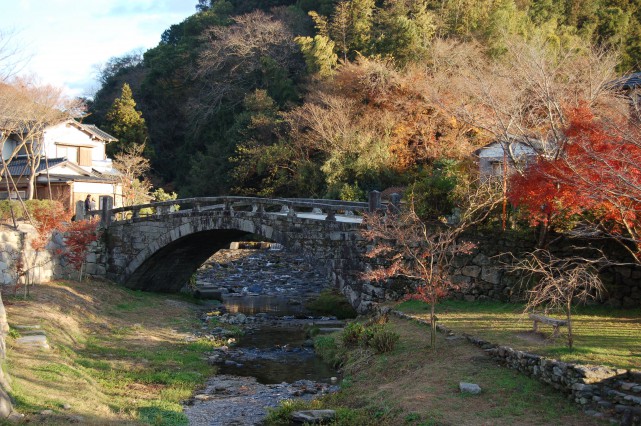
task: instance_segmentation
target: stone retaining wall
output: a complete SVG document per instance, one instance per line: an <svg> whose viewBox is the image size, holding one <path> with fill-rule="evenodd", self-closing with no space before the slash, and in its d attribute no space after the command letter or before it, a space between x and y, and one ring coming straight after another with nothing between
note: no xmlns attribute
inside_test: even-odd
<svg viewBox="0 0 641 426"><path fill-rule="evenodd" d="M62 248L62 238L58 235L53 238L46 251L36 252L32 246L32 242L37 235L35 230L30 224L20 224L17 230L7 228L0 230L0 285L13 285L24 282L24 276L19 277L18 269L29 270L32 282L45 282L50 280L56 275L56 271L59 267L59 263L53 253Z"/></svg>
<svg viewBox="0 0 641 426"><path fill-rule="evenodd" d="M583 407L586 414L598 417L609 417L618 419L622 425L641 425L641 370L619 369L601 366L576 364L563 362L504 346L500 346L469 335L462 334L468 341L484 349L488 355L507 367L518 371L549 385L566 394L575 402ZM430 321L415 318L410 315L397 311L391 312L398 317L419 322L428 325ZM438 323L437 329L444 334L455 335L452 331Z"/></svg>
<svg viewBox="0 0 641 426"><path fill-rule="evenodd" d="M460 287L453 297L470 301L477 300L516 301L521 299L521 290L518 284L519 280L517 276L505 272L505 268L498 256L503 253L513 253L517 255L534 250L536 241L533 234L517 234L478 231L463 238L476 242L477 247L472 254L459 256L454 260L451 272L453 282ZM641 306L641 265L622 265L605 269L600 275L608 292L602 301L612 307L632 308ZM549 247L551 251L559 256L576 255L576 247L585 247L599 243L601 248L614 260L622 262L631 262L631 258L616 244L600 241L561 240Z"/></svg>

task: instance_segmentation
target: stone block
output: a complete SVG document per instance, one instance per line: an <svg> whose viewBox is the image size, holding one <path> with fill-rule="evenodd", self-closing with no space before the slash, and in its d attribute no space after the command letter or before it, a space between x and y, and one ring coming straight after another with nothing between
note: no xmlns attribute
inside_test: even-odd
<svg viewBox="0 0 641 426"><path fill-rule="evenodd" d="M469 285L471 282L472 278L468 276L460 275L454 275L452 276L451 277L452 283L458 285Z"/></svg>
<svg viewBox="0 0 641 426"><path fill-rule="evenodd" d="M385 289L383 288L377 287L370 284L364 284L363 287L363 291L364 293L375 297L381 300L385 299Z"/></svg>
<svg viewBox="0 0 641 426"><path fill-rule="evenodd" d="M471 266L466 266L461 269L461 274L466 276L475 278L479 276L481 273L482 268L479 266L473 265L469 265Z"/></svg>
<svg viewBox="0 0 641 426"><path fill-rule="evenodd" d="M481 278L482 280L492 284L499 284L502 276L502 272L499 268L495 267L487 266L483 266L481 273Z"/></svg>
<svg viewBox="0 0 641 426"><path fill-rule="evenodd" d="M482 253L479 253L473 258L472 263L476 265L483 266L490 265L491 261L489 257Z"/></svg>
<svg viewBox="0 0 641 426"><path fill-rule="evenodd" d="M481 393L481 389L479 385L477 384L462 382L459 383L459 388L462 394L463 393L475 394L479 394Z"/></svg>

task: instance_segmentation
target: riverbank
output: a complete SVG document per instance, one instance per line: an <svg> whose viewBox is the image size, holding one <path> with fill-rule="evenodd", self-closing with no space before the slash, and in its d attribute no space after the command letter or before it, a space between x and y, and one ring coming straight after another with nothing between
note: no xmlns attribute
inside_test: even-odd
<svg viewBox="0 0 641 426"><path fill-rule="evenodd" d="M95 281L80 283L68 281L58 281L33 287L30 298L4 296L11 333L7 340L8 351L7 366L16 410L24 414L23 423L58 425L73 423L97 425L108 424L131 425L148 424L187 425L182 404L216 372L216 368L206 362L204 354L223 343L214 339L195 338L193 332L201 326L200 315L202 308L197 301L177 295L162 295L132 291L110 283Z"/></svg>
<svg viewBox="0 0 641 426"><path fill-rule="evenodd" d="M322 337L316 341L318 349L327 348L330 357L343 352L344 374L339 392L309 404L287 404L269 417L268 426L288 425L289 413L294 409L334 409L336 413L338 426L419 425L590 425L609 424L607 420L589 416L556 390L528 377L499 365L482 350L459 337L437 334L437 351L429 350L429 327L391 316L387 328L400 336L393 351L381 354L359 347L342 352L340 333ZM462 393L459 387L460 382L478 384L482 390L478 395ZM328 339L335 341L333 346Z"/></svg>

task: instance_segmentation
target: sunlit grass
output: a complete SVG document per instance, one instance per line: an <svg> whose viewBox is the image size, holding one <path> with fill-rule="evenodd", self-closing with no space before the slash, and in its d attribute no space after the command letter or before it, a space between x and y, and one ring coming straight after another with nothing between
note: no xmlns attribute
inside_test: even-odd
<svg viewBox="0 0 641 426"><path fill-rule="evenodd" d="M295 409L325 408L337 410L337 416L332 425L341 426L454 425L578 425L583 426L604 424L587 416L563 394L540 382L515 371L499 366L479 348L461 339L447 340L443 334L438 334L436 350L429 348L429 329L423 325L391 317L387 326L401 337L394 350L377 356L358 347L348 350L340 392L325 397L313 404L285 402L270 414L266 422L268 426L289 425L288 415ZM479 395L463 395L458 388L460 381L476 383L483 389ZM340 333L321 336L326 349L331 346L327 340L334 339L334 346L342 347Z"/></svg>
<svg viewBox="0 0 641 426"><path fill-rule="evenodd" d="M190 331L199 323L198 312L188 298L138 292L103 282L85 283L66 282L61 285L50 283L37 287L32 300L9 303L7 307L9 321L13 324L41 324L52 349L48 351L28 350L9 341L8 371L12 378L12 395L16 401L15 408L27 415L26 420L40 424L39 412L46 409L53 411L44 424L67 424L67 415L78 414L83 417L83 424L148 424L181 425L188 423L181 404L216 371L203 360L204 354L221 343L206 339L190 340Z"/></svg>
<svg viewBox="0 0 641 426"><path fill-rule="evenodd" d="M573 315L574 347L571 351L567 346L565 327L557 339L551 339L552 330L550 326L540 325L541 335L532 333L532 322L523 312L523 305L495 302L445 301L437 305L437 316L440 323L456 332L469 334L494 343L540 354L564 361L608 365L621 368L641 368L641 309L625 310L602 307L576 307ZM398 309L421 317L428 318L429 305L415 301L410 301L399 304Z"/></svg>

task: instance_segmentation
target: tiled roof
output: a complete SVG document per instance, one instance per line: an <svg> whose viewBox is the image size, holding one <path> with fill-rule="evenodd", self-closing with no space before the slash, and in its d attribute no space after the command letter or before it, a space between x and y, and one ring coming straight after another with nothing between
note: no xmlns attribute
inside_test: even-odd
<svg viewBox="0 0 641 426"><path fill-rule="evenodd" d="M8 169L12 177L13 176L25 176L25 177L30 175L30 169L28 163L28 159L23 157L19 157L12 160L8 165ZM47 169L47 164L49 168L51 168L56 166L67 161L67 158L56 158L52 159L49 159L46 161L42 159L35 173L38 174Z"/></svg>
<svg viewBox="0 0 641 426"><path fill-rule="evenodd" d="M641 87L641 72L636 72L638 73L633 73L622 77L612 81L609 85L613 88L617 89L628 90Z"/></svg>
<svg viewBox="0 0 641 426"><path fill-rule="evenodd" d="M92 124L87 124L77 123L88 132L99 139L109 142L118 141L115 137L107 133L100 129L96 126Z"/></svg>

